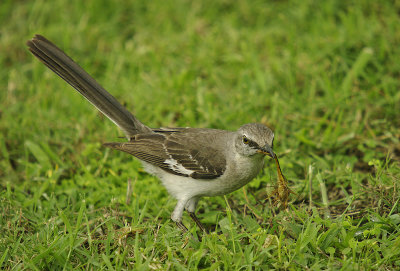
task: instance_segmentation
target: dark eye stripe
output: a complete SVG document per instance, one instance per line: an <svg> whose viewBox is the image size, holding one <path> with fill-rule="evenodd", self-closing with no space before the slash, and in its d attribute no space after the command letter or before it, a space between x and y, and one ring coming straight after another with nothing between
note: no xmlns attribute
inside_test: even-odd
<svg viewBox="0 0 400 271"><path fill-rule="evenodd" d="M255 142L249 139L248 138L248 142L247 146L248 144L251 148L258 149L260 148L258 144Z"/></svg>

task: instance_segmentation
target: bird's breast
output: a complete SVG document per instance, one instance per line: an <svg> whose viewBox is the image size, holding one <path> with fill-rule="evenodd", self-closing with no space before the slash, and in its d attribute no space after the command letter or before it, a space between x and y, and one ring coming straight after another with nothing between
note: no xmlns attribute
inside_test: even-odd
<svg viewBox="0 0 400 271"><path fill-rule="evenodd" d="M217 180L218 184L219 191L214 191L220 195L230 193L240 188L248 183L257 176L263 167L264 163L264 157L237 157L228 165L231 165L227 168L225 173Z"/></svg>

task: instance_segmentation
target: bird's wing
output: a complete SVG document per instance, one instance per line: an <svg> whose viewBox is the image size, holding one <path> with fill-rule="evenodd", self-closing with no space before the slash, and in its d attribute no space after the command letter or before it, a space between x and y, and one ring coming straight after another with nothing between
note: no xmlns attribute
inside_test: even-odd
<svg viewBox="0 0 400 271"><path fill-rule="evenodd" d="M172 129L169 131L165 130L150 134L140 134L132 137L130 142L118 143L105 143L104 145L111 148L126 152L144 161L175 175L191 177L195 179L213 179L219 177L225 172L226 166L226 161L224 153L224 149L219 150L210 147L211 143L215 138L216 134L226 131L208 129L204 134L201 129L182 128L184 129Z"/></svg>

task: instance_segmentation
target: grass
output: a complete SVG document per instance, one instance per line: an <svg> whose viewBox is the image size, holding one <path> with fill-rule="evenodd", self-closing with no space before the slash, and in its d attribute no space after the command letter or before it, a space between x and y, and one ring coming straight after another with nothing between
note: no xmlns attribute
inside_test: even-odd
<svg viewBox="0 0 400 271"><path fill-rule="evenodd" d="M400 206L399 202L400 158L400 34L399 3L390 1L192 1L51 1L19 1L3 0L0 9L0 64L0 268L7 270L107 269L112 270L262 270L275 269L304 270L395 270L400 268ZM277 179L273 161L267 161L264 171L246 187L224 197L204 198L198 206L199 217L212 232L197 242L181 234L169 218L175 203L155 178L145 173L139 162L128 155L103 148L100 143L114 140L123 134L73 90L28 53L24 42L37 33L44 35L64 49L145 123L152 127L167 126L186 126L234 129L247 122L263 122L275 131L275 147L283 171L297 195L293 195L287 211L277 210L268 198ZM186 214L183 221L194 235L200 232ZM127 202L128 179L132 184L131 200ZM185 237L189 243L182 249Z"/></svg>

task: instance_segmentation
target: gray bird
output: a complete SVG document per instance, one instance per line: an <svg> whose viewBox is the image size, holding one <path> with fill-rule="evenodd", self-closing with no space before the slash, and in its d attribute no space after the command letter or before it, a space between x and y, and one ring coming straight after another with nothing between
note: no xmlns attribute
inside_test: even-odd
<svg viewBox="0 0 400 271"><path fill-rule="evenodd" d="M273 145L274 134L271 129L262 124L256 123L245 124L236 131L229 131L216 129L194 128L150 128L139 121L108 92L85 71L60 49L41 35L37 35L26 43L30 52L54 72L74 88L121 129L125 132L128 142L122 142L104 143L104 146L119 150L133 155L141 161L145 170L159 178L168 191L178 201L170 218L184 231L188 231L182 222L183 211L186 210L199 227L206 233L206 230L195 214L196 207L199 199L205 196L218 196L233 192L251 181L263 169L265 155L274 158Z"/></svg>

